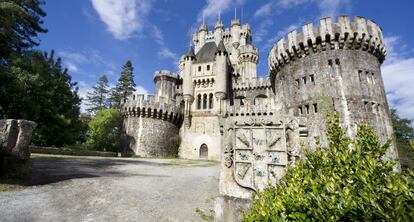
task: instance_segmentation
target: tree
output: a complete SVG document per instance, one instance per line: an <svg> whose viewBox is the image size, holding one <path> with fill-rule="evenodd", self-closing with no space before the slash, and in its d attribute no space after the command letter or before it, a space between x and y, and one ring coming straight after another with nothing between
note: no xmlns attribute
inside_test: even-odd
<svg viewBox="0 0 414 222"><path fill-rule="evenodd" d="M327 132L329 147L319 147L313 152L305 150L306 161L298 161L296 168L289 166L284 176L275 187L270 186L255 196L250 210L244 214L244 221L411 221L414 216L414 174L411 170L403 173L394 171L396 160L382 159L390 145L390 141L382 146L373 129L364 124L359 125L355 140L347 137L344 129L340 127L339 116L329 117Z"/></svg>
<svg viewBox="0 0 414 222"><path fill-rule="evenodd" d="M115 108L119 109L121 103L123 99L125 99L135 91L135 87L136 85L134 82L133 68L132 64L130 60L128 60L124 66L123 64L121 75L116 85L112 90L111 95L111 99L110 97L112 107Z"/></svg>
<svg viewBox="0 0 414 222"><path fill-rule="evenodd" d="M89 123L89 129L87 134L88 138L86 143L86 147L97 150L106 151L117 151L119 146L121 131L122 122L121 118L120 113L117 109L103 109L97 111L96 115Z"/></svg>
<svg viewBox="0 0 414 222"><path fill-rule="evenodd" d="M413 120L401 118L398 114L397 109L391 109L391 117L393 125L396 141L396 143L400 159L401 159L401 164L403 169L408 167L414 169L414 151L410 148L412 148L411 144L414 139L414 135Z"/></svg>
<svg viewBox="0 0 414 222"><path fill-rule="evenodd" d="M96 85L92 87L92 91L88 92L86 100L88 103L86 104L90 107L86 110L94 114L97 111L102 109L109 108L108 93L109 93L108 84L108 80L106 76L107 75L102 75L99 79Z"/></svg>
<svg viewBox="0 0 414 222"><path fill-rule="evenodd" d="M34 132L33 141L36 145L49 146L54 145L58 146L74 144L79 135L80 129L79 113L81 101L77 93L76 82L72 82L71 76L68 74L67 69L63 69L60 58L55 59L53 50L49 55L38 51L26 51L19 55L15 55L10 58L10 76L11 80L0 88L0 105L2 108L0 112L1 118L5 118L26 119L34 121L38 124Z"/></svg>
<svg viewBox="0 0 414 222"><path fill-rule="evenodd" d="M24 50L38 45L38 42L34 39L38 33L44 33L48 31L40 26L43 24L42 17L46 16L46 14L40 6L40 5L44 3L42 0L32 0L28 1L18 0L2 0L0 4L0 64L6 64L11 53L19 53Z"/></svg>

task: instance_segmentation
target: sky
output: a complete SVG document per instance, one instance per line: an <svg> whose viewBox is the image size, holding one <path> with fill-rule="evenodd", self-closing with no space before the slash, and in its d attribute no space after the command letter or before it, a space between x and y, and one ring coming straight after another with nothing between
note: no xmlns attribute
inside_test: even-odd
<svg viewBox="0 0 414 222"><path fill-rule="evenodd" d="M47 14L42 25L50 31L39 36L40 50L49 51L53 49L62 59L74 81L78 82L80 96L84 97L101 75L107 75L112 87L119 77L122 65L131 60L133 64L137 93L150 93L154 92L153 75L155 71L165 69L177 72L177 62L180 56L187 51L191 40L191 33L198 29L204 15L206 24L212 29L219 16L227 28L235 15L235 8L237 18L251 25L254 45L259 49L258 75L266 77L268 73L267 56L273 44L290 30L297 28L308 22L312 22L316 25L319 19L328 16L348 15L352 17L358 15L373 20L382 27L387 47L388 54L382 68L389 106L397 108L402 117L414 119L414 40L414 31L412 21L414 21L414 0L381 1L377 0L210 0L73 0L67 1L47 0L43 7Z"/></svg>

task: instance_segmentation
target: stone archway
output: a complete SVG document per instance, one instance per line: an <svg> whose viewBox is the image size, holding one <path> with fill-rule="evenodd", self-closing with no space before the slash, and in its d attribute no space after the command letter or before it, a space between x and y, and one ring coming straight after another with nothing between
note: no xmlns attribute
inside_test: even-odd
<svg viewBox="0 0 414 222"><path fill-rule="evenodd" d="M208 146L206 144L202 144L200 147L199 154L199 158L202 159L208 159Z"/></svg>

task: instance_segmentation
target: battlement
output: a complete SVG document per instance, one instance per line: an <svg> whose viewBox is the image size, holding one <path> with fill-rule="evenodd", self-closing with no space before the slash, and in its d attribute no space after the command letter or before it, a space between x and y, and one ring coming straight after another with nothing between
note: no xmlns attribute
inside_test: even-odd
<svg viewBox="0 0 414 222"><path fill-rule="evenodd" d="M176 74L171 72L172 71L166 70L159 70L161 71L156 71L154 74L154 82L155 82L160 79L169 79L178 80L179 78L180 77Z"/></svg>
<svg viewBox="0 0 414 222"><path fill-rule="evenodd" d="M227 116L261 116L274 115L275 111L276 110L273 110L271 105L265 104L255 104L257 105L252 104L238 105L240 104L236 104L232 105L228 105L226 111Z"/></svg>
<svg viewBox="0 0 414 222"><path fill-rule="evenodd" d="M233 90L238 91L250 90L257 89L262 89L271 88L271 82L269 78L264 79L261 77L257 77L259 78L250 79L247 81L242 81L234 82L233 85Z"/></svg>
<svg viewBox="0 0 414 222"><path fill-rule="evenodd" d="M128 97L121 106L122 115L126 118L133 117L137 117L156 118L161 119L172 122L178 125L182 119L182 114L181 110L180 105L176 103L176 100L163 97L157 97L153 95L148 95L146 96L142 94L136 94Z"/></svg>
<svg viewBox="0 0 414 222"><path fill-rule="evenodd" d="M380 27L373 21L357 16L352 20L347 16L339 16L336 23L333 22L332 18L328 17L320 19L320 23L319 27L314 27L312 22L302 26L302 32L295 30L290 31L287 36L282 38L274 45L269 54L268 60L270 70L277 69L283 66L293 60L307 56L311 52L317 53L321 51L339 49L351 49L367 51L377 57L380 63L384 61L386 53L382 31Z"/></svg>

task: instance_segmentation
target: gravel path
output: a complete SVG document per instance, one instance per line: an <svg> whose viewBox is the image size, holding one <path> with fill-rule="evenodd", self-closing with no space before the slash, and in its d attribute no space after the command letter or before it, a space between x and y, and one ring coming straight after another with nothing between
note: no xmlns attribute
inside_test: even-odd
<svg viewBox="0 0 414 222"><path fill-rule="evenodd" d="M208 213L213 208L214 200L218 195L219 164L214 162L171 159L134 159L83 157L79 158L71 157L64 157L42 156L36 155L33 159L33 179L27 188L19 191L0 192L0 221L202 221L200 214L195 211L199 208Z"/></svg>

